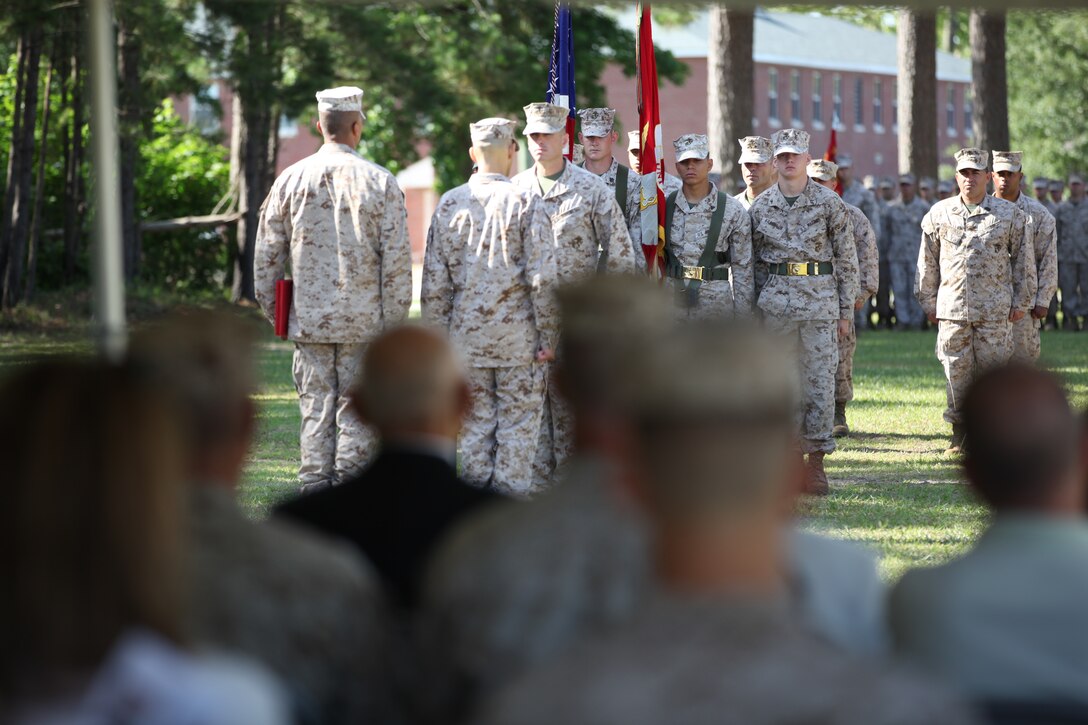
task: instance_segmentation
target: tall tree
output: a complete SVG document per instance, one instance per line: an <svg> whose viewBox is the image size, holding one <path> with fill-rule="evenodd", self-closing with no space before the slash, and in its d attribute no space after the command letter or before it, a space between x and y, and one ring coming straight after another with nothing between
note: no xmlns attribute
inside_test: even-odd
<svg viewBox="0 0 1088 725"><path fill-rule="evenodd" d="M710 30L708 60L708 131L711 155L721 175L723 191L732 192L737 175L734 140L748 134L751 128L753 113L754 71L753 49L754 43L754 11L729 9L720 5L713 5L710 10L709 21Z"/></svg>
<svg viewBox="0 0 1088 725"><path fill-rule="evenodd" d="M972 61L973 131L975 145L986 150L1007 150L1010 146L1008 106L1008 88L1006 58L1006 17L1004 11L973 9L970 14L969 29Z"/></svg>
<svg viewBox="0 0 1088 725"><path fill-rule="evenodd" d="M41 130L41 141L38 151L38 165L36 174L32 216L29 233L25 285L22 295L24 300L29 302L34 296L42 227L42 220L46 174L46 164L49 147L49 129L52 104L52 83L56 61L58 42L54 39L52 53L47 73L44 90Z"/></svg>
<svg viewBox="0 0 1088 725"><path fill-rule="evenodd" d="M899 171L936 178L938 173L937 118L934 108L937 95L936 70L936 19L934 13L904 9L899 12L897 28L898 76Z"/></svg>

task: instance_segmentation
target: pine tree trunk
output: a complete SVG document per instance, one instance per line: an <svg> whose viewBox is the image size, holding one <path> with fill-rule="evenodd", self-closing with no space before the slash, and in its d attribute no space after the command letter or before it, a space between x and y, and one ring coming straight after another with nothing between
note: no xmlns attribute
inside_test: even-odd
<svg viewBox="0 0 1088 725"><path fill-rule="evenodd" d="M19 81L24 87L21 108L16 108L16 113L21 115L18 135L13 138L13 152L17 151L19 156L10 209L10 239L3 279L2 306L7 309L16 302L22 287L22 280L29 228L31 183L33 176L33 158L34 152L42 39L42 30L40 26L36 26L27 31L25 38L26 61L23 74Z"/></svg>
<svg viewBox="0 0 1088 725"><path fill-rule="evenodd" d="M938 174L938 155L937 116L935 109L937 98L936 67L936 19L933 13L901 10L898 17L898 74L899 172L904 173L910 172L920 177L936 178Z"/></svg>
<svg viewBox="0 0 1088 725"><path fill-rule="evenodd" d="M21 172L20 166L22 158L19 151L20 145L22 118L21 109L26 90L23 80L27 63L27 46L24 34L20 34L17 43L16 81L12 117L12 131L9 143L8 159L3 206L0 210L0 297L2 297L4 275L11 250L13 225L13 207L16 196L17 180Z"/></svg>
<svg viewBox="0 0 1088 725"><path fill-rule="evenodd" d="M65 174L63 216L64 240L64 278L66 283L72 283L75 278L75 270L80 250L83 223L85 190L82 168L84 155L83 130L85 122L84 109L82 61L82 35L77 24L69 34L72 43L68 92L68 107L72 109L71 121L65 132Z"/></svg>
<svg viewBox="0 0 1088 725"><path fill-rule="evenodd" d="M54 73L53 63L55 59L51 58L45 81L41 129L41 142L39 146L39 155L32 216L30 228L26 270L25 287L23 293L23 299L28 302L32 300L35 292L36 275L41 235L41 218L43 209L46 162L48 150L48 138L51 107L52 81ZM54 41L54 55L56 50Z"/></svg>
<svg viewBox="0 0 1088 725"><path fill-rule="evenodd" d="M969 25L969 32L972 58L973 124L974 145L985 150L1009 150L1011 145L1008 118L1008 95L1006 53L1006 17L1003 11L971 10Z"/></svg>
<svg viewBox="0 0 1088 725"><path fill-rule="evenodd" d="M139 142L142 111L139 66L141 53L138 39L131 28L123 21L119 24L118 39L119 50L118 71L121 80L119 98L120 164L121 219L125 276L126 281L132 281L138 273L141 259L141 241L137 208L137 194L136 183L139 161Z"/></svg>
<svg viewBox="0 0 1088 725"><path fill-rule="evenodd" d="M715 168L721 175L721 189L729 193L734 192L741 171L735 162L739 152L735 141L749 133L753 115L754 75L753 49L754 35L754 13L750 10L733 10L714 4L710 10L710 48L708 56L708 132L711 156L714 160Z"/></svg>

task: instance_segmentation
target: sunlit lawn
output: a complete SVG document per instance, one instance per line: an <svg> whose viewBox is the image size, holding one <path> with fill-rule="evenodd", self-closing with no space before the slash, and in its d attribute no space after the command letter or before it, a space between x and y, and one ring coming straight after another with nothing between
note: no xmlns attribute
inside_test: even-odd
<svg viewBox="0 0 1088 725"><path fill-rule="evenodd" d="M908 567L938 563L961 551L978 534L985 517L958 478L957 461L944 455L949 429L941 417L944 404L944 380L934 354L935 333L879 331L861 334L855 366L855 400L847 412L853 433L828 460L834 493L826 500L805 503L802 511L807 526L835 536L869 543L882 554L884 574L893 579ZM291 378L291 346L268 337L258 351L260 428L243 484L242 500L255 517L295 490L298 459L299 410ZM1062 374L1078 407L1088 406L1088 333L1044 333L1043 363ZM0 366L10 366L41 355L86 351L87 343L37 335L0 333Z"/></svg>

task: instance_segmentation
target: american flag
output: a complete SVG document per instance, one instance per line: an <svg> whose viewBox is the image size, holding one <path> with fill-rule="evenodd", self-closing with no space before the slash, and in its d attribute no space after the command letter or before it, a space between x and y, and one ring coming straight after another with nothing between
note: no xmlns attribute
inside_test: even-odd
<svg viewBox="0 0 1088 725"><path fill-rule="evenodd" d="M568 146L565 156L571 160L574 151L576 111L575 90L573 32L570 6L565 3L557 2L555 8L554 30L547 92L546 97L547 102L568 108L567 126Z"/></svg>

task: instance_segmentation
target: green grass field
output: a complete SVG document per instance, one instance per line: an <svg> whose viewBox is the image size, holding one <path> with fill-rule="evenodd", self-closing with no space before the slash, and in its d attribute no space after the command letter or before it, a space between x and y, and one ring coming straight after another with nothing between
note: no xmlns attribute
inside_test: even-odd
<svg viewBox="0 0 1088 725"><path fill-rule="evenodd" d="M935 333L879 331L861 334L855 365L855 400L847 412L853 433L827 461L834 491L828 499L804 503L802 514L808 527L838 537L869 543L883 555L884 576L893 580L907 568L937 564L964 549L983 527L984 513L958 478L957 460L944 455L949 429L941 417L944 404L944 378L934 354ZM271 505L294 492L298 452L299 411L291 377L291 345L270 338L260 346L258 357L260 380L260 428L241 494L246 508L255 516L262 516ZM1044 333L1042 363L1064 376L1077 407L1088 407L1088 334ZM0 335L0 366L12 366L41 355L70 353L88 349L84 341L25 333Z"/></svg>

